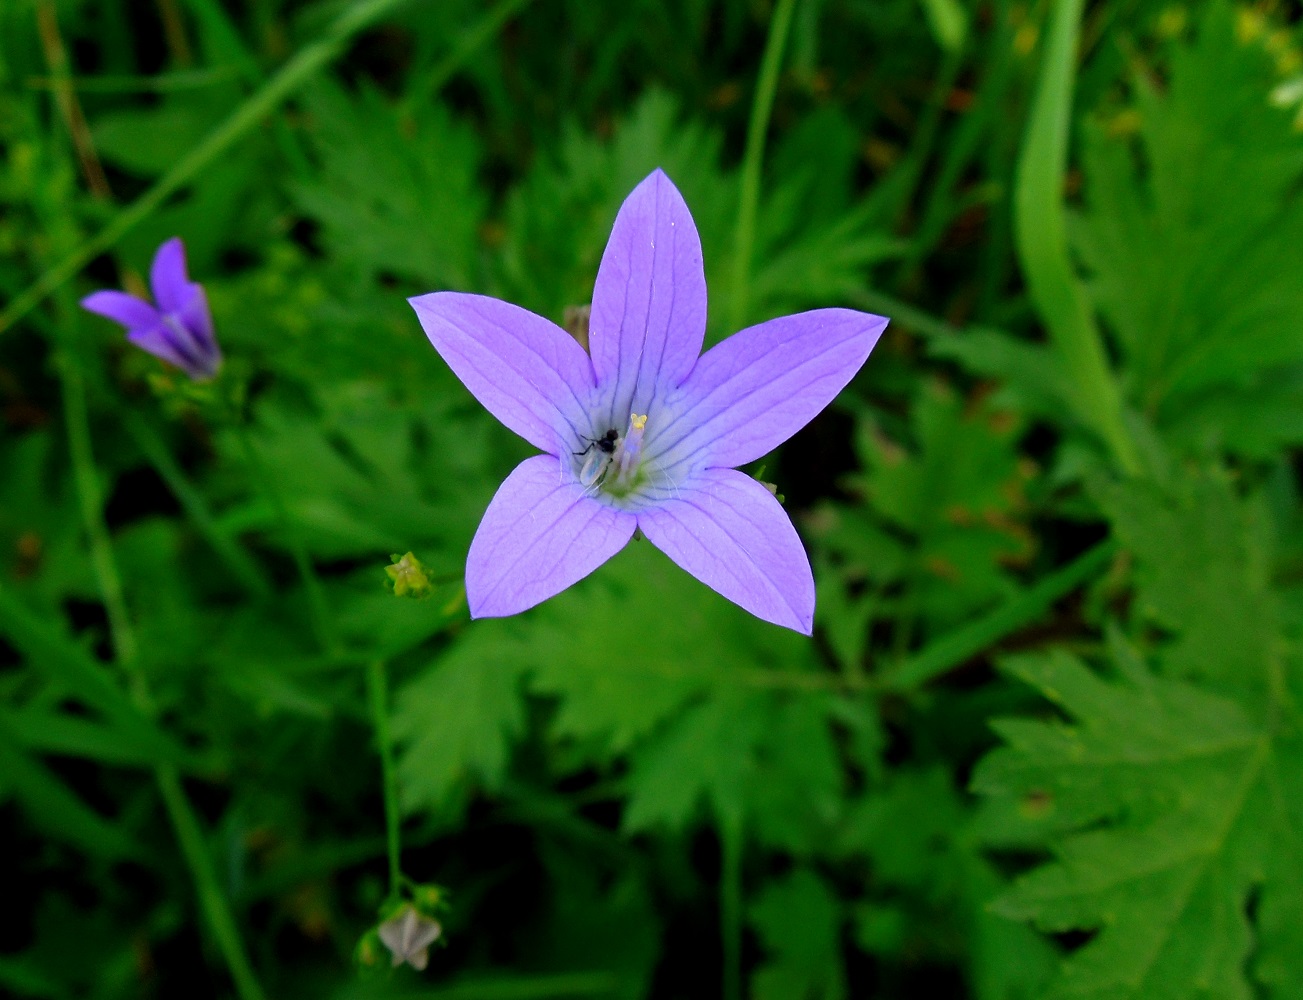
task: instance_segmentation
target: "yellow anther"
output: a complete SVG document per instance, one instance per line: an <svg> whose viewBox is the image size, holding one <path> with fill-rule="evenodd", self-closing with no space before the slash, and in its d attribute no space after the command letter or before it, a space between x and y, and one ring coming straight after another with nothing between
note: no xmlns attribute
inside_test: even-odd
<svg viewBox="0 0 1303 1000"><path fill-rule="evenodd" d="M631 414L631 425L634 430L643 430L648 419L647 415L643 415Z"/></svg>

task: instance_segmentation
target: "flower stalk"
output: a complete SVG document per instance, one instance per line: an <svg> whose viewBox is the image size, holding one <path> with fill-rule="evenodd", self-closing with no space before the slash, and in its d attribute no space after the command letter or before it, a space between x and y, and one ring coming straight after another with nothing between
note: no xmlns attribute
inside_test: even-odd
<svg viewBox="0 0 1303 1000"><path fill-rule="evenodd" d="M395 902L400 898L404 880L401 868L401 826L397 782L388 712L388 689L385 661L377 659L369 663L366 672L368 699L382 770L382 782L385 816L389 886L387 903Z"/></svg>
<svg viewBox="0 0 1303 1000"><path fill-rule="evenodd" d="M1016 246L1031 296L1047 327L1053 344L1062 357L1076 389L1074 403L1080 418L1104 440L1119 468L1131 475L1141 470L1136 447L1125 421L1122 395L1108 361L1101 330L1069 255L1063 189L1071 122L1072 93L1083 0L1061 0L1051 6L1049 31L1031 116L1017 166L1014 206Z"/></svg>
<svg viewBox="0 0 1303 1000"><path fill-rule="evenodd" d="M749 121L740 183L738 216L734 241L734 272L730 319L730 328L739 329L745 323L749 307L751 265L754 247L764 149L784 52L795 6L795 0L779 0L772 17Z"/></svg>
<svg viewBox="0 0 1303 1000"><path fill-rule="evenodd" d="M155 710L147 679L139 668L137 640L130 619L103 512L103 497L93 455L84 379L73 340L78 314L65 291L56 298L61 311L56 327L63 333L58 368L75 487L85 530L90 543L92 563L109 623L110 637L116 661L125 674L133 701L151 717ZM186 795L178 772L173 764L157 764L153 769L154 778L192 879L202 911L225 962L240 1000L265 1000L265 994L249 960L233 916L204 841L202 827Z"/></svg>

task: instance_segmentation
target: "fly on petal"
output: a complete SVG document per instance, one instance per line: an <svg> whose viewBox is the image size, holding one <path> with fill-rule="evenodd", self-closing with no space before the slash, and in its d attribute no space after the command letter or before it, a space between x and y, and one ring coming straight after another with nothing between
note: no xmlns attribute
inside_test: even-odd
<svg viewBox="0 0 1303 1000"><path fill-rule="evenodd" d="M211 379L218 373L223 359L215 336L205 290L199 283L190 281L187 273L184 247L180 238L173 238L161 245L156 253L151 270L151 280L156 306L125 292L110 290L96 292L81 300L83 308L106 317L123 326L131 343L179 368L196 381Z"/></svg>
<svg viewBox="0 0 1303 1000"><path fill-rule="evenodd" d="M768 489L736 470L782 444L829 404L863 365L889 321L883 317L847 309L822 309L778 318L741 331L701 355L706 319L706 288L700 241L688 207L668 176L657 169L637 186L619 210L596 278L585 346L550 321L507 303L461 292L435 292L410 299L428 339L473 395L503 423L546 453L524 461L497 492L471 544L466 583L472 617L498 617L523 612L586 576L622 548L637 529L689 573L758 617L806 634L812 631L815 594L809 562L790 519Z"/></svg>

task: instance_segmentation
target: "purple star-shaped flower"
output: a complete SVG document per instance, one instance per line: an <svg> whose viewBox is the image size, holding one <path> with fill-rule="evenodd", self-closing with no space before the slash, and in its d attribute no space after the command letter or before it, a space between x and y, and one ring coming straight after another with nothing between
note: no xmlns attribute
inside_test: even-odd
<svg viewBox="0 0 1303 1000"><path fill-rule="evenodd" d="M182 369L194 380L210 379L218 372L222 359L215 336L205 291L199 283L190 281L187 275L184 247L180 238L173 238L162 244L156 253L151 270L151 285L158 308L126 292L107 290L95 292L80 301L83 308L111 319L126 328L128 339L139 347Z"/></svg>
<svg viewBox="0 0 1303 1000"><path fill-rule="evenodd" d="M696 578L760 618L810 635L816 596L810 564L788 515L767 488L735 468L758 459L786 440L829 404L865 361L889 321L879 316L833 307L782 317L742 330L699 357L706 327L706 288L699 235L682 196L663 172L657 169L629 195L618 214L595 281L589 327L591 356L564 330L536 314L494 298L453 292L428 293L410 300L433 346L472 393L501 422L546 453L522 461L497 490L470 546L465 583L472 618L506 616L528 609L585 577L626 545L636 529Z"/></svg>

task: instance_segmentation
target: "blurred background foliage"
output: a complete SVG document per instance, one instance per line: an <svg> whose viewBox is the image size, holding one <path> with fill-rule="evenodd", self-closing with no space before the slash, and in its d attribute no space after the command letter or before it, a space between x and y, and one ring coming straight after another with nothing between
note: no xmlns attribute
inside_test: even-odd
<svg viewBox="0 0 1303 1000"><path fill-rule="evenodd" d="M1303 582L1303 31L1297 3L1111 0L499 0L3 0L0 20L0 992L23 997L647 997L1297 1000L1303 993L1303 747L1299 716ZM498 482L529 450L480 409L429 347L403 298L441 287L496 294L555 319L585 302L618 203L656 165L678 183L700 227L711 294L710 341L746 323L813 306L848 305L891 315L891 329L840 402L763 464L807 543L820 593L813 641L749 618L640 542L559 598L512 620L468 622L460 577L469 540ZM94 287L140 289L154 247L179 234L208 293L228 365L215 384L195 387L75 305ZM389 968L373 929L410 898L443 928L426 972ZM390 555L411 551L431 581L422 601L386 587ZM386 811L402 843L401 875L387 865Z"/></svg>

